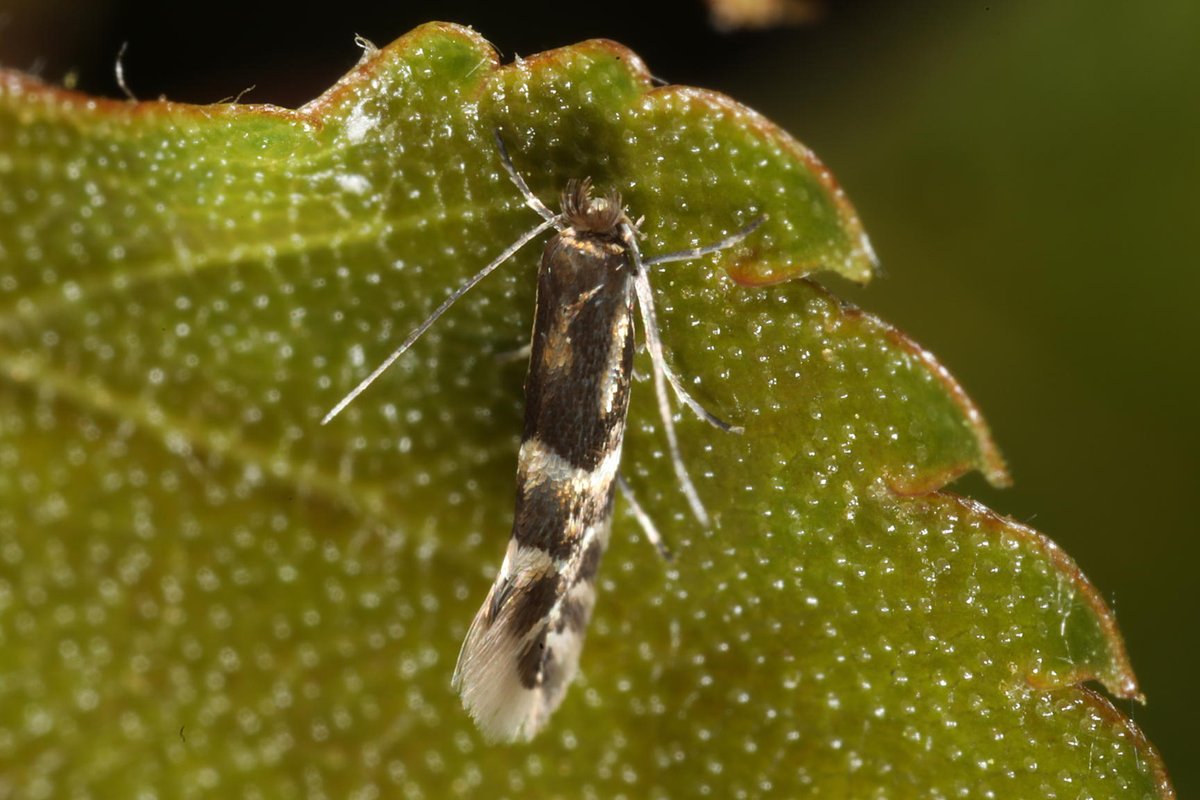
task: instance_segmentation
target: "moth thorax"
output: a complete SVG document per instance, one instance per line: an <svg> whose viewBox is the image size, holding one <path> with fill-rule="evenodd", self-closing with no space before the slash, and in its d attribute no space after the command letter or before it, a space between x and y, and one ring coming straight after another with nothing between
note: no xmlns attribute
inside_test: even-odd
<svg viewBox="0 0 1200 800"><path fill-rule="evenodd" d="M580 231L599 233L616 233L619 226L626 218L622 207L620 194L612 188L602 196L593 198L591 194L592 183L590 177L582 180L569 180L561 196L561 205L563 214L570 226Z"/></svg>

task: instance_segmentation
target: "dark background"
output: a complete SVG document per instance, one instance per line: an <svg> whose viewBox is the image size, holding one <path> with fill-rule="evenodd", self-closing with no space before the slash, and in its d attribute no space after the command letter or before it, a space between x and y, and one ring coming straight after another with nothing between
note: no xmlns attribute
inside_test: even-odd
<svg viewBox="0 0 1200 800"><path fill-rule="evenodd" d="M955 488L1049 534L1072 555L1115 609L1149 705L1122 704L1160 749L1182 797L1200 794L1194 683L1200 604L1196 578L1200 427L1196 422L1200 267L1194 242L1200 191L1200 2L1175 0L1114 5L1083 0L830 2L824 21L807 27L729 35L713 31L700 4L455 2L386 4L257 2L163 3L149 0L0 0L0 63L102 95L119 96L112 67L123 41L125 78L136 95L202 103L229 98L254 84L244 100L296 106L319 94L357 61L356 32L383 45L421 22L436 18L473 25L509 58L602 35L629 45L664 79L725 91L780 123L821 154L861 212L886 272L866 291L834 281L836 290L910 332L952 369L982 407L1013 470L1016 486L999 493L972 475Z"/></svg>

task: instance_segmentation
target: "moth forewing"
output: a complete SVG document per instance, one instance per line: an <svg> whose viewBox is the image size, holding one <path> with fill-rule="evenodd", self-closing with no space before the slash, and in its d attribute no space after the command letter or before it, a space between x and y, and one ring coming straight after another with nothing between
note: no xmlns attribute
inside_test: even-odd
<svg viewBox="0 0 1200 800"><path fill-rule="evenodd" d="M517 496L512 537L503 565L463 644L454 678L465 705L488 739L508 741L533 737L561 701L575 673L595 598L594 578L608 540L615 488L628 406L633 354L633 266L618 225L625 219L618 202L590 201L587 184L571 185L562 202L568 227L548 242L540 266L529 367L525 387L526 413L517 471Z"/></svg>

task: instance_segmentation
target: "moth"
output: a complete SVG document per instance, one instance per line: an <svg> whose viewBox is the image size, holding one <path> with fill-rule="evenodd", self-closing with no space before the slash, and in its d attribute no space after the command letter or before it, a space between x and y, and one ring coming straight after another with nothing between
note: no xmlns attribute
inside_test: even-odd
<svg viewBox="0 0 1200 800"><path fill-rule="evenodd" d="M453 303L534 238L553 227L557 231L545 247L540 264L525 394L524 426L518 458L516 503L512 533L499 573L467 632L451 682L487 740L500 741L531 740L559 705L576 672L587 626L595 603L595 578L609 537L616 490L621 489L651 543L666 555L661 536L618 474L632 382L636 304L650 361L658 408L677 479L695 517L706 526L709 519L681 458L666 386L702 419L725 431L741 431L706 411L684 388L663 357L647 266L699 257L739 244L763 222L761 217L729 237L710 245L643 259L638 246L639 226L628 217L616 190L594 198L590 179L569 181L561 196L561 212L555 214L532 192L514 166L497 131L495 138L502 165L528 204L543 220L448 297L386 360L328 413L326 424L404 353Z"/></svg>

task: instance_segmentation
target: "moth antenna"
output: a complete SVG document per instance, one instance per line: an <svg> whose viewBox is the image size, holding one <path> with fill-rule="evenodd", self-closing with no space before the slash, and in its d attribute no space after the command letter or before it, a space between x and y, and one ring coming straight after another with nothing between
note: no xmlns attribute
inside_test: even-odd
<svg viewBox="0 0 1200 800"><path fill-rule="evenodd" d="M696 519L703 525L708 526L709 517L689 476L680 452L669 400L666 389L665 362L654 310L652 290L647 272L636 243L636 235L631 225L626 222L621 227L626 245L629 249L634 268L634 285L643 322L644 334L651 359L655 391L672 461L681 489L687 500Z"/></svg>
<svg viewBox="0 0 1200 800"><path fill-rule="evenodd" d="M557 229L564 229L561 219L548 208L529 188L525 180L516 169L509 154L498 129L494 129L493 132L502 163L511 180L522 194L527 205L546 220L553 223Z"/></svg>
<svg viewBox="0 0 1200 800"><path fill-rule="evenodd" d="M430 316L409 334L402 344L395 350L368 376L338 402L325 416L321 421L321 425L326 425L343 410L401 356L462 296L512 256L522 247L554 225L555 218L544 221L524 234L503 251L499 256L452 293Z"/></svg>
<svg viewBox="0 0 1200 800"><path fill-rule="evenodd" d="M669 262L689 260L730 248L744 240L766 221L766 215L760 215L749 224L733 234L717 242L705 246L667 253L648 259L644 262L648 267Z"/></svg>
<svg viewBox="0 0 1200 800"><path fill-rule="evenodd" d="M674 559L670 550L666 545L660 533L650 517L637 500L630 486L623 476L618 473L617 480L618 486L624 498L629 504L649 543L654 546L661 557L668 562Z"/></svg>

